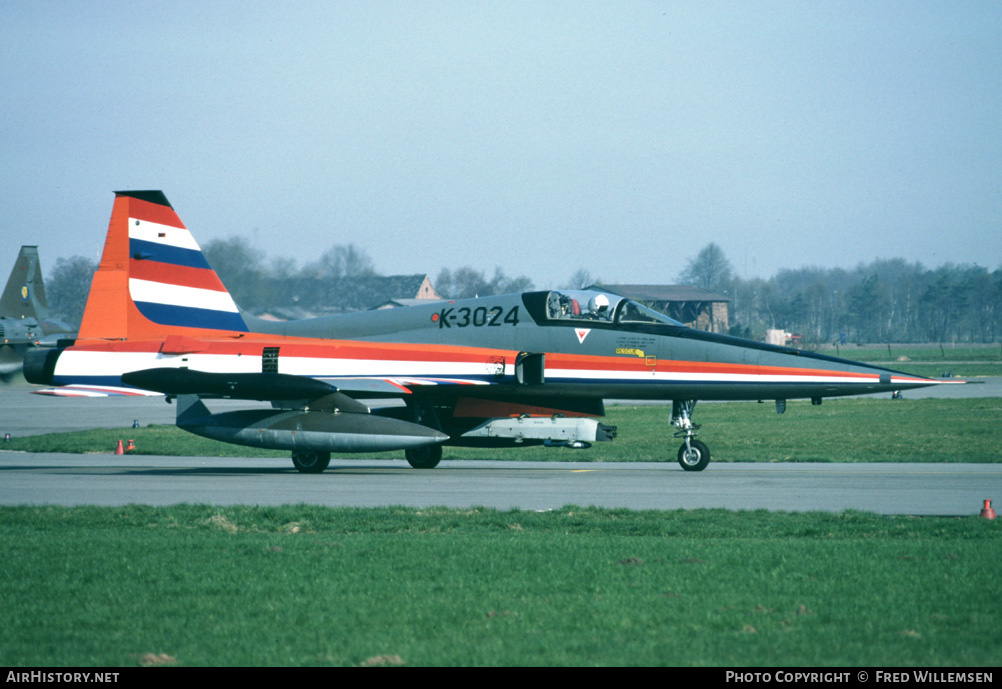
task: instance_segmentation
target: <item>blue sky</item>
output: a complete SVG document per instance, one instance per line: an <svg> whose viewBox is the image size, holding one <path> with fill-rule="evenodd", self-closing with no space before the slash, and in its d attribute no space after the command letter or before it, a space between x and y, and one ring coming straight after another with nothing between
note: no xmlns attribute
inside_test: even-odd
<svg viewBox="0 0 1002 689"><path fill-rule="evenodd" d="M997 2L222 2L7 1L0 3L0 267L24 244L37 244L46 269L59 257L100 255L115 189L162 189L200 242L242 234L266 255L310 261L332 245L353 242L367 251L383 274L431 272L463 266L529 276L539 287L556 286L582 267L608 282L671 283L704 245L716 241L742 277L769 277L781 268L853 266L876 259L901 257L931 267L950 262L1002 266L1002 5Z"/></svg>

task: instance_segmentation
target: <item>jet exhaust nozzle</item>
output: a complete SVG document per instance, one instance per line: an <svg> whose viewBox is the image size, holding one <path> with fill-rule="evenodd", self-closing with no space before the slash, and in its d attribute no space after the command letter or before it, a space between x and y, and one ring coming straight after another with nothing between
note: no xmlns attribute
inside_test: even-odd
<svg viewBox="0 0 1002 689"><path fill-rule="evenodd" d="M56 363L63 350L59 348L46 348L44 349L32 349L24 353L23 374L27 382L34 384L45 385L52 385Z"/></svg>

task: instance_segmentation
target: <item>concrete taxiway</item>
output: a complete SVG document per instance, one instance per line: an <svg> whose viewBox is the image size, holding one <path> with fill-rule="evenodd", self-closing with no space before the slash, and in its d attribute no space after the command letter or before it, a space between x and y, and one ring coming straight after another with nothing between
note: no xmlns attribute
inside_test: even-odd
<svg viewBox="0 0 1002 689"><path fill-rule="evenodd" d="M888 514L925 515L977 515L985 498L1002 495L1002 464L713 464L703 473L684 472L677 464L492 462L449 460L432 470L414 470L401 460L334 460L329 470L319 475L298 474L287 460L267 459L0 453L0 504L121 505L133 503L152 505L191 503L272 505L302 503L335 506L489 507L500 509L548 510L568 505L639 509L715 508L790 511L840 511L851 509Z"/></svg>
<svg viewBox="0 0 1002 689"><path fill-rule="evenodd" d="M570 504L637 509L715 508L790 511L838 511L853 509L889 514L928 515L977 515L985 499L1002 499L1002 464L712 464L704 473L683 472L674 461L663 464L620 464L444 461L436 470L412 470L403 460L333 460L330 470L320 475L297 474L288 460L268 459L0 453L0 504L117 505L136 503L154 505L193 503L274 505L301 502L333 506L433 506L547 510ZM128 429L133 424L173 424L175 409L161 398L56 398L29 394L30 385L0 388L0 434L22 435L103 427ZM1002 397L1002 379L994 378L981 385L953 385L909 392L909 397L931 396ZM247 403L221 400L212 402L213 410Z"/></svg>

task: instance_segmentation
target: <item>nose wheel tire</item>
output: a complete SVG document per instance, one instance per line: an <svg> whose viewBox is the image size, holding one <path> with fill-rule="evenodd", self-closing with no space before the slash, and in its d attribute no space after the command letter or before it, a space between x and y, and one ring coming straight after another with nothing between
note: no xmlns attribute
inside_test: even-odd
<svg viewBox="0 0 1002 689"><path fill-rule="evenodd" d="M432 445L423 447L409 449L405 450L405 457L408 462L413 468L422 469L430 469L436 467L439 463L442 457L442 445Z"/></svg>
<svg viewBox="0 0 1002 689"><path fill-rule="evenodd" d="M329 465L331 457L330 453L324 452L302 452L302 453L292 453L292 460L295 467L299 472L303 473L314 474L323 472Z"/></svg>
<svg viewBox="0 0 1002 689"><path fill-rule="evenodd" d="M707 447L703 442L694 439L689 441L689 445L683 444L678 451L678 462L683 469L687 471L702 471L708 464L710 460L710 453Z"/></svg>

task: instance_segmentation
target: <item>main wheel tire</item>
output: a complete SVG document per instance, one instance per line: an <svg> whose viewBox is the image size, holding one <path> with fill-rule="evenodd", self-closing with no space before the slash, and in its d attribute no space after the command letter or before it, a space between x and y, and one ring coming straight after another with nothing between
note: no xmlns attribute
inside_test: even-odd
<svg viewBox="0 0 1002 689"><path fill-rule="evenodd" d="M295 467L299 472L303 473L314 474L323 472L329 465L331 457L330 452L303 452L292 454L292 460Z"/></svg>
<svg viewBox="0 0 1002 689"><path fill-rule="evenodd" d="M702 471L708 464L710 460L710 453L706 445L700 441L692 439L689 443L689 448L685 443L681 446L678 452L678 461L681 467L687 471Z"/></svg>
<svg viewBox="0 0 1002 689"><path fill-rule="evenodd" d="M405 450L405 456L408 462L413 468L422 469L430 469L436 467L442 459L442 445L432 445L418 448L414 448Z"/></svg>

